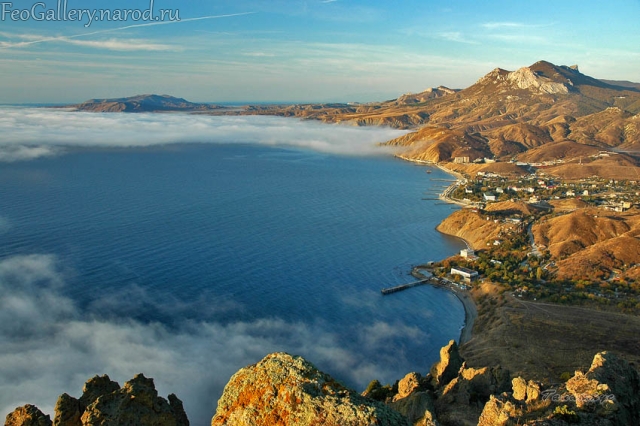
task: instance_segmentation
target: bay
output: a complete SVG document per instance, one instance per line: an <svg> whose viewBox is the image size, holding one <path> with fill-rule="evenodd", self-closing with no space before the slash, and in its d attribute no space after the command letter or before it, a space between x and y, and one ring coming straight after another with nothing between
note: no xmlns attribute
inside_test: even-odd
<svg viewBox="0 0 640 426"><path fill-rule="evenodd" d="M379 289L413 280L409 275L412 265L445 257L464 247L460 241L439 234L434 227L451 212L451 206L423 200L425 191L438 191L450 177L436 169L429 175L424 168L387 156L341 156L304 149L235 144L190 144L129 148L76 148L60 156L3 164L0 175L0 265L27 259L40 267L31 287L44 290L71 307L64 311L27 298L42 311L47 324L58 326L52 337L28 332L19 336L4 332L4 347L33 360L32 368L46 376L47 387L77 395L83 381L95 374L107 373L122 382L140 371L155 378L162 395L173 392L183 399L192 423L208 423L224 384L233 372L275 350L302 355L349 386L362 390L372 378L391 383L410 371L427 372L440 347L458 336L465 317L461 304L451 293L426 286L383 297ZM43 360L23 342L42 339L66 359L77 359L73 366ZM16 399L2 397L0 408L7 409ZM77 341L67 333L78 326ZM30 401L47 406L56 401Z"/></svg>

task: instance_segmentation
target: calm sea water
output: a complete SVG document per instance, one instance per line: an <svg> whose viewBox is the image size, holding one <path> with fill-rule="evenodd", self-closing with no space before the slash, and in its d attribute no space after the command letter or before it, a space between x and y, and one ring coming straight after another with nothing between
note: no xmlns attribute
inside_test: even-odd
<svg viewBox="0 0 640 426"><path fill-rule="evenodd" d="M440 190L449 176L388 157L353 157L328 155L311 151L236 144L208 145L194 144L147 148L76 150L57 157L3 164L0 168L0 216L8 225L0 234L0 260L19 255L54 254L64 272L64 284L56 291L73 302L85 321L164 325L167 333L184 333L185 324L229 326L269 321L284 325L277 328L256 328L246 333L265 341L265 351L274 349L298 353L347 384L362 389L370 379L393 380L410 371L426 372L443 344L458 337L465 316L460 302L448 292L426 286L383 297L379 289L413 280L409 275L412 265L449 256L464 245L460 241L443 236L433 228L452 211L450 206L422 200L426 191ZM229 338L228 351L246 351L241 342ZM188 410L198 404L170 388L184 399ZM214 403L221 390L213 385L211 399ZM299 336L299 328L313 331L310 336ZM251 354L260 353L260 347L251 347ZM357 370L365 360L369 369ZM322 355L340 349L338 355Z"/></svg>

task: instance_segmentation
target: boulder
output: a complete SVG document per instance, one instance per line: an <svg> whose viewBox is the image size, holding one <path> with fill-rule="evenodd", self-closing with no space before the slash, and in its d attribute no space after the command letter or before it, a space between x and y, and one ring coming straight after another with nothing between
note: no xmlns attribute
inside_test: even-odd
<svg viewBox="0 0 640 426"><path fill-rule="evenodd" d="M617 425L640 424L640 401L637 397L640 393L640 378L638 372L623 359L609 352L602 352L595 355L590 368L587 373L577 372L566 384L567 391L573 396L577 407L593 411L600 416L608 419Z"/></svg>
<svg viewBox="0 0 640 426"><path fill-rule="evenodd" d="M5 426L51 426L52 424L50 417L41 412L36 406L28 404L17 408L6 416Z"/></svg>
<svg viewBox="0 0 640 426"><path fill-rule="evenodd" d="M512 420L514 420L523 414L521 410L513 403L505 398L492 395L484 407L478 421L478 426L501 426L511 424L520 424Z"/></svg>
<svg viewBox="0 0 640 426"><path fill-rule="evenodd" d="M513 398L518 401L525 401L528 403L539 399L541 392L541 385L538 383L531 380L528 382L521 377L515 377L512 381Z"/></svg>
<svg viewBox="0 0 640 426"><path fill-rule="evenodd" d="M463 360L459 353L458 347L455 341L451 340L448 345L440 349L440 360L434 364L431 370L431 375L435 386L444 386L457 376L459 371L463 364Z"/></svg>
<svg viewBox="0 0 640 426"><path fill-rule="evenodd" d="M61 395L58 399L55 409L54 426L63 426L143 425L152 426L188 426L189 422L183 408L182 403L175 395L169 395L169 401L158 396L153 380L139 373L130 381L126 382L122 388L115 382L110 380L108 376L96 376L88 381L83 388L83 394L78 400L66 394Z"/></svg>
<svg viewBox="0 0 640 426"><path fill-rule="evenodd" d="M416 390L420 388L422 379L421 374L414 372L408 374L402 379L398 383L398 393L394 396L393 400L394 402L407 397Z"/></svg>
<svg viewBox="0 0 640 426"><path fill-rule="evenodd" d="M305 426L310 425L343 426L378 425L399 426L410 425L405 417L380 402L368 399L345 387L301 357L282 353L274 353L255 364L242 369L232 376L218 402L216 413L211 422L212 426L232 425L255 426Z"/></svg>
<svg viewBox="0 0 640 426"><path fill-rule="evenodd" d="M430 393L421 391L419 392L415 392L403 398L387 404L393 409L405 416L412 425L417 426L437 426L438 422L436 421L434 404L432 395Z"/></svg>

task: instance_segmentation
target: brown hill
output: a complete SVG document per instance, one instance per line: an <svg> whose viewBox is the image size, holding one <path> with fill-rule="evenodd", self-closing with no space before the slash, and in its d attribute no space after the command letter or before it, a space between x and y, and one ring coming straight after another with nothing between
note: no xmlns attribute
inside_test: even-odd
<svg viewBox="0 0 640 426"><path fill-rule="evenodd" d="M637 211L631 210L625 213L610 213L599 209L587 208L578 209L571 213L543 220L533 226L532 230L536 243L548 249L553 259L557 261L558 271L558 278L565 278L588 277L598 275L607 277L614 267L625 269L640 262L640 217Z"/></svg>
<svg viewBox="0 0 640 426"><path fill-rule="evenodd" d="M406 151L403 151L403 155L416 160L435 162L448 161L456 157L469 157L471 161L491 154L487 145L485 139L475 134L470 134L461 130L450 130L445 128L426 126L419 130L389 141L385 145L394 146L407 147Z"/></svg>
<svg viewBox="0 0 640 426"><path fill-rule="evenodd" d="M546 173L569 180L575 180L587 177L596 176L607 179L626 180L640 180L640 169L637 165L637 160L626 155L619 154L608 157L598 158L594 160L587 158L578 159L573 158L572 162L549 167L545 169Z"/></svg>
<svg viewBox="0 0 640 426"><path fill-rule="evenodd" d="M545 145L534 148L518 155L518 160L525 162L534 163L551 161L556 160L573 161L577 162L584 158L586 160L591 156L597 156L600 152L600 148L581 144L573 141L566 140L557 142L551 142Z"/></svg>
<svg viewBox="0 0 640 426"><path fill-rule="evenodd" d="M485 248L496 240L500 240L504 238L518 226L508 223L503 223L498 220L471 209L461 209L453 213L439 224L436 229L441 232L448 235L456 236L463 239L475 250ZM510 214L519 213L525 207L520 204L507 202L505 203L496 203L492 208L492 213L504 212L506 214Z"/></svg>
<svg viewBox="0 0 640 426"><path fill-rule="evenodd" d="M429 100L417 107L424 114L428 115L428 126L389 142L390 145L407 147L404 155L416 159L432 161L451 161L457 156L468 156L471 161L482 156L506 160L516 158L521 161L535 162L594 155L602 149L640 150L640 89L609 84L580 73L576 67L557 66L545 61L541 61L512 72L497 68L478 80L474 85L453 94ZM617 166L628 167L637 165L635 160L628 158L629 162ZM576 174L586 170L572 170L572 176ZM581 173L580 177L590 176Z"/></svg>
<svg viewBox="0 0 640 426"><path fill-rule="evenodd" d="M456 90L448 88L444 86L440 86L436 88L430 88L422 92L414 94L412 93L406 94L401 96L395 100L391 101L397 105L409 105L423 103L431 99L441 98L441 97L456 93Z"/></svg>
<svg viewBox="0 0 640 426"><path fill-rule="evenodd" d="M470 176L475 176L479 172L499 174L503 176L522 176L529 173L526 168L510 162L496 162L494 163L477 163L479 164L471 163L467 164L447 163L443 167L447 169Z"/></svg>

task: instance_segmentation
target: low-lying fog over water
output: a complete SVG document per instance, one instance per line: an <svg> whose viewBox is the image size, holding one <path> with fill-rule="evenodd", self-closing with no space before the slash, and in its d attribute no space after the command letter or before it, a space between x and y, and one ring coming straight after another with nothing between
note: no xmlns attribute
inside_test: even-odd
<svg viewBox="0 0 640 426"><path fill-rule="evenodd" d="M4 107L0 109L0 403L1 417L24 403L34 403L50 415L59 394L80 395L83 382L97 374L107 374L121 384L140 372L154 379L162 397L174 392L182 399L192 424L209 424L224 385L235 371L278 350L300 355L359 392L373 379L391 383L411 371L427 372L442 345L458 336L465 317L460 302L448 292L424 286L382 297L380 288L411 281L410 266L450 255L464 245L437 232L434 227L451 212L451 206L423 200L424 192L442 189L446 175L398 160L375 145L404 133L393 129L347 127L271 117L215 117L179 114L90 114L57 110Z"/></svg>

